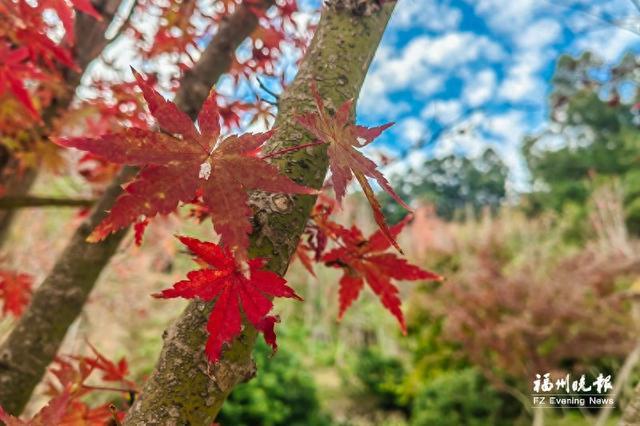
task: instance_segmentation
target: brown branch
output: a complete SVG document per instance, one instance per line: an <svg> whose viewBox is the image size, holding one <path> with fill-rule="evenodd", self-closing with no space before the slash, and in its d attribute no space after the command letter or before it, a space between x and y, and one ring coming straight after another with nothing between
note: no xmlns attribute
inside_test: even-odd
<svg viewBox="0 0 640 426"><path fill-rule="evenodd" d="M89 218L78 228L47 278L35 292L30 305L8 337L0 346L0 404L10 413L19 415L56 353L69 327L78 316L97 279L126 233L126 229L114 234L102 242L93 244L85 241L89 233L105 217L105 211L110 209L121 191L120 185L128 180L135 172L135 168L126 167L111 185L108 191L101 197ZM258 21L247 7L240 6L233 15L222 23L217 34L204 52L200 61L186 76L176 97L176 103L194 119L201 104L207 95L210 88L229 67L235 50L258 25ZM264 0L261 7L266 8L272 4L271 0Z"/></svg>
<svg viewBox="0 0 640 426"><path fill-rule="evenodd" d="M94 199L68 198L42 197L35 196L5 196L0 198L0 210L7 210L23 208L42 207L87 207L92 205L97 201Z"/></svg>
<svg viewBox="0 0 640 426"><path fill-rule="evenodd" d="M87 220L78 228L56 264L40 287L35 291L30 305L0 348L0 405L10 412L18 414L27 402L33 389L41 379L47 366L52 360L66 332L66 328L78 317L95 282L110 256L114 254L120 241L125 234L125 230L112 235L101 244L89 244L84 242L92 230L105 216L105 211L109 209L121 190L121 185L131 178L135 172L132 168L124 168L116 180L114 180Z"/></svg>

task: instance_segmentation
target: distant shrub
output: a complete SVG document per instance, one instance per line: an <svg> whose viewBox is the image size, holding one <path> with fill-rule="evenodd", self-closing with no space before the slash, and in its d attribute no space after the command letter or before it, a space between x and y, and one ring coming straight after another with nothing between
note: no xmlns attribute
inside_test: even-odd
<svg viewBox="0 0 640 426"><path fill-rule="evenodd" d="M447 372L424 385L415 398L412 409L411 426L496 426L513 424L513 417L503 415L504 402L500 395L494 390L490 386L480 373L476 369L468 368L463 370Z"/></svg>
<svg viewBox="0 0 640 426"><path fill-rule="evenodd" d="M257 368L257 376L247 383L237 386L224 404L222 409L216 421L224 426L297 426L323 426L332 424L329 418L321 412L313 378L305 369L298 358L292 353L280 348L275 356L271 357L271 350L261 341L254 352Z"/></svg>
<svg viewBox="0 0 640 426"><path fill-rule="evenodd" d="M355 370L356 376L364 388L365 392L376 398L379 408L386 410L407 409L407 403L403 401L401 397L402 387L406 374L402 363L397 359L384 356L379 350L372 348L365 348L358 355Z"/></svg>

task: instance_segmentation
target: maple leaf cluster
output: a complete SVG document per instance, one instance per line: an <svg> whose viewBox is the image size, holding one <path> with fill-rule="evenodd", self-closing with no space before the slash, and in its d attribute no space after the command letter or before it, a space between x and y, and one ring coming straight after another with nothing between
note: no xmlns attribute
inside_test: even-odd
<svg viewBox="0 0 640 426"><path fill-rule="evenodd" d="M206 352L210 360L217 360L224 344L240 333L242 318L240 307L247 320L263 333L267 342L276 348L274 328L277 318L268 314L272 307L271 297L298 297L277 274L261 270L264 261L257 259L247 260L248 235L252 230L248 200L248 190L305 194L312 194L316 191L299 185L282 174L261 156L261 148L273 132L221 137L220 118L214 91L206 100L197 118L197 126L172 102L165 100L141 75L133 72L151 113L157 121L160 131L138 128L127 128L95 138L82 137L53 139L60 146L78 148L115 163L139 166L141 171L124 189L107 216L93 231L88 240L97 242L110 234L133 223L138 245L149 219L158 214L168 214L174 211L180 202L188 203L198 198L206 208L224 247L185 238L180 240L194 253L213 267L189 273L188 279L161 293L158 297L182 297L216 301L209 320ZM241 270L246 262L248 271Z"/></svg>
<svg viewBox="0 0 640 426"><path fill-rule="evenodd" d="M40 0L34 3L18 0L10 0L0 3L0 94L11 93L35 120L40 120L39 109L43 105L36 105L33 100L35 97L27 87L26 82L46 83L49 90L53 90L55 81L60 81L60 65L75 70L79 69L74 62L70 48L75 44L74 23L77 10L90 15L98 20L103 19L88 0L74 0L70 2L63 0ZM53 32L53 24L45 18L45 10L54 11L65 31L63 39L55 42L50 36ZM48 98L39 92L36 98L40 100Z"/></svg>
<svg viewBox="0 0 640 426"><path fill-rule="evenodd" d="M260 18L259 26L249 37L250 41L251 53L249 57L241 60L236 57L229 72L236 82L243 78L249 80L256 74L273 75L277 69L277 64L282 56L282 49L285 44L304 50L308 44L314 28L310 27L308 32L300 31L293 15L298 12L298 5L296 0L280 0L275 2L275 7L265 11L255 7L250 8L254 14Z"/></svg>
<svg viewBox="0 0 640 426"><path fill-rule="evenodd" d="M344 272L339 283L339 309L338 320L342 319L346 311L360 295L366 283L380 300L384 307L397 319L402 331L406 335L406 325L402 310L397 288L391 280L402 280L413 281L418 280L443 281L442 277L411 264L388 250L395 239L410 220L411 216L407 216L400 222L392 227L386 232L381 229L377 231L368 238L364 237L362 231L355 226L347 228L330 220L329 217L335 207L329 202L322 198L314 208L311 222L305 231L305 235L296 252L298 258L308 271L315 275L313 269L313 261L322 263L327 266L340 269ZM327 250L328 241L333 241L337 247Z"/></svg>
<svg viewBox="0 0 640 426"><path fill-rule="evenodd" d="M197 50L198 41L210 31L213 25L227 15L227 11L208 10L203 3L195 0L189 0L165 2L152 0L143 3L139 6L153 12L152 15L158 15L159 23L158 29L148 42L149 47L143 51L144 58L150 58L165 54L183 55L188 58L190 63L195 63L196 59L192 56L192 52ZM143 29L132 28L135 39L142 40L148 37Z"/></svg>
<svg viewBox="0 0 640 426"><path fill-rule="evenodd" d="M106 403L93 407L88 405L84 400L87 395L102 391L109 391L127 395L130 404L138 390L137 384L128 378L129 373L127 360L123 358L116 362L110 360L99 352L96 348L89 344L92 354L88 356L78 356L74 355L58 356L49 369L52 377L45 382L46 394L50 399L48 403L29 420L23 420L8 414L0 406L0 420L9 426L101 426L114 422L118 425L124 419L127 407L123 410L118 410L114 404ZM87 382L95 373L101 373L100 379L105 385L96 386Z"/></svg>
<svg viewBox="0 0 640 426"><path fill-rule="evenodd" d="M142 95L137 90L137 81L116 83L97 80L90 84L96 96L83 100L65 111L52 133L69 135L81 134L85 137L89 136L97 137L106 133L118 131L123 127L132 127L148 129L151 125L146 108L146 104ZM75 161L74 168L85 181L90 184L93 191L98 197L121 168L118 164L109 161L105 158L87 152Z"/></svg>
<svg viewBox="0 0 640 426"><path fill-rule="evenodd" d="M17 318L21 315L31 299L33 279L30 275L13 271L5 270L0 270L0 298L3 302L2 311L2 315L5 316L10 314Z"/></svg>
<svg viewBox="0 0 640 426"><path fill-rule="evenodd" d="M60 138L53 141L62 146L79 148L117 163L143 167L135 179L125 187L125 192L117 200L107 217L89 236L89 241L100 241L110 234L139 220L140 216L149 218L159 214L168 214L174 211L180 202L188 203L200 193L223 243L242 261L247 260L248 235L252 230L248 197L248 190L304 194L310 194L315 192L296 183L280 173L276 167L259 157L260 149L273 132L220 137L220 119L214 94L206 100L197 119L198 127L172 102L166 100L134 71L137 82L146 100L151 113L157 120L161 132L137 128L128 128L96 138Z"/></svg>
<svg viewBox="0 0 640 426"><path fill-rule="evenodd" d="M261 269L265 264L264 260L248 258L251 209L248 205L248 191L255 190L282 193L311 194L315 191L293 182L267 161L268 157L311 145L328 144L331 178L338 205L344 197L348 183L355 175L368 198L380 229L367 240L357 227L346 228L328 219L334 207L319 203L314 214L314 224L307 233L305 247L313 252L313 261L305 249L298 249L298 256L313 274L312 261L321 262L330 267L343 268L344 274L340 281L340 318L358 296L366 283L380 299L383 305L395 316L404 332L406 328L397 289L391 280L440 280L439 276L421 269L386 251L393 245L399 250L395 238L407 221L390 228L386 224L367 178L372 178L404 206L409 208L395 193L374 163L356 149L370 143L392 124L371 128L356 125L351 122L352 101L347 101L331 116L317 90L313 87L316 111L298 118L299 122L318 139L314 143L289 148L266 156L261 156L261 149L273 132L221 137L221 117L215 92L211 93L199 113L196 126L175 104L161 96L141 75L134 71L136 81L160 130L141 128L127 128L95 137L55 138L57 145L78 148L111 162L139 166L141 172L127 185L106 218L93 231L87 240L97 241L122 228L134 224L136 244L140 243L149 218L174 212L180 203L194 204L193 215L201 220L210 217L223 245L181 237L182 242L207 268L188 273L187 278L155 296L163 298L181 297L215 302L207 324L208 338L205 350L210 361L217 362L224 346L241 333L243 317L265 336L267 342L276 349L274 327L278 317L271 315L273 297L299 298L279 275ZM325 253L329 240L339 246Z"/></svg>
<svg viewBox="0 0 640 426"><path fill-rule="evenodd" d="M198 298L205 301L216 300L207 323L208 338L205 351L209 359L214 362L219 359L223 345L231 341L242 332L242 312L248 321L263 335L265 340L275 351L277 347L274 326L278 318L269 314L273 306L271 298L278 297L301 299L294 290L286 285L286 280L275 273L262 269L266 263L264 259L252 259L248 261L248 271L242 270L229 250L216 244L187 237L179 237L180 241L204 264L205 268L189 272L186 279L177 283L171 288L154 295L160 298L174 298L179 297L189 299Z"/></svg>
<svg viewBox="0 0 640 426"><path fill-rule="evenodd" d="M376 164L357 150L369 144L394 123L371 128L352 124L350 118L354 100L348 100L341 105L335 114L331 115L326 108L315 84L311 87L315 102L316 111L298 117L299 123L315 136L319 140L328 144L329 165L331 172L331 179L337 202L341 202L346 192L347 186L354 176L361 187L373 211L375 221L386 238L401 252L401 251L386 223L381 207L367 178L372 178L396 201L410 212L410 207L397 195L387 180L377 168Z"/></svg>

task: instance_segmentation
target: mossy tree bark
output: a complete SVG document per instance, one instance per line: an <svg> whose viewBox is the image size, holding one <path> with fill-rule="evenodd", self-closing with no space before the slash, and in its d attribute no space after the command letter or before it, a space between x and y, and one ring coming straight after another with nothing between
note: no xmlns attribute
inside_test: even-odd
<svg viewBox="0 0 640 426"><path fill-rule="evenodd" d="M5 341L0 346L0 406L10 413L19 414L27 403L33 390L43 377L47 366L51 363L68 329L79 315L100 274L126 234L126 230L114 234L100 243L94 244L85 241L90 232L105 216L121 192L121 185L129 180L136 172L135 168L125 167L98 201L90 216L76 231L65 249L58 259L52 271L34 293L31 303ZM231 16L220 25L217 35L207 47L198 63L185 77L186 83L181 86L176 98L177 105L188 112L194 119L210 88L229 67L235 50L246 37L256 29L258 21L248 7L240 6ZM266 0L253 6L265 9L273 4L272 0ZM201 87L207 87L207 91L203 93Z"/></svg>
<svg viewBox="0 0 640 426"><path fill-rule="evenodd" d="M212 365L207 362L203 350L207 336L205 326L213 304L196 301L189 304L184 313L164 334L164 346L155 369L125 420L125 425L210 425L235 385L252 377L256 371L251 356L257 332L246 323L243 332L223 354L219 363ZM310 87L312 81L316 81L321 94L334 109L347 99L357 97L394 5L388 3L381 9L375 0L339 0L326 7L311 45L300 67L297 77L280 99L278 117L275 126L277 130L268 148L274 150L310 142L310 138L296 122L294 116L313 109ZM315 201L315 196L287 196L280 194L253 193L251 198L254 212L254 230L251 240L250 255L269 258L267 268L281 275L285 273ZM296 152L276 162L285 173L298 182L319 189L327 173L328 161L325 148L314 147Z"/></svg>

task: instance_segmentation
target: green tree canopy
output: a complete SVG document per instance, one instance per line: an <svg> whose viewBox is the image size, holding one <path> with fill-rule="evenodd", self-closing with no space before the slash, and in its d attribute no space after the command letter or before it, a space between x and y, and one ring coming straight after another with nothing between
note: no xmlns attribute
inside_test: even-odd
<svg viewBox="0 0 640 426"><path fill-rule="evenodd" d="M423 201L434 204L439 216L451 220L468 208L473 210L477 214L484 208L496 209L503 202L506 193L505 186L508 170L506 166L493 149L489 148L478 158L473 159L458 155L449 155L444 157L427 159L420 167L415 167L395 179L395 187L400 189L405 199ZM390 202L386 202L386 212L393 223L403 217L403 212L399 206Z"/></svg>
<svg viewBox="0 0 640 426"><path fill-rule="evenodd" d="M561 211L570 205L581 207L585 204L595 188L614 179L619 179L623 187L627 224L636 232L640 231L640 184L640 149L640 139L638 133L638 98L637 81L633 78L638 69L638 59L632 55L627 55L615 66L607 68L591 54L586 53L578 58L564 56L559 59L553 80L553 90L550 96L550 113L551 123L545 131L524 141L523 150L531 175L532 192L528 195L529 207L534 214L549 209Z"/></svg>

